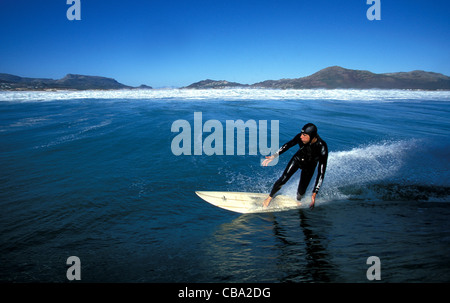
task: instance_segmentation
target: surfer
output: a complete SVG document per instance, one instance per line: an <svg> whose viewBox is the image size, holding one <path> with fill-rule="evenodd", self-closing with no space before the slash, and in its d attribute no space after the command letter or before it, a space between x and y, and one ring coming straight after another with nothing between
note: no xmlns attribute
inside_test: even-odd
<svg viewBox="0 0 450 303"><path fill-rule="evenodd" d="M302 129L300 133L296 135L293 139L282 146L275 154L266 157L263 162L263 166L267 166L271 161L285 152L292 147L298 144L300 148L291 159L287 165L282 175L274 184L269 196L264 200L263 205L264 208L268 207L273 197L298 169L301 169L301 174L297 192L297 200L300 201L306 190L313 176L315 169L318 163L318 172L311 200L310 209L314 208L316 195L322 184L326 169L328 154L328 150L326 142L321 139L317 132L317 127L311 123L307 123Z"/></svg>

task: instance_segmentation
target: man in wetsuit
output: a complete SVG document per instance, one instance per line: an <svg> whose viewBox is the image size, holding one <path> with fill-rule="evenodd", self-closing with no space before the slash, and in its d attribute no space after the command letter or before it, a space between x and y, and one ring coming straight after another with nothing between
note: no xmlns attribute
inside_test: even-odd
<svg viewBox="0 0 450 303"><path fill-rule="evenodd" d="M272 160L279 156L292 147L298 144L300 148L294 155L286 167L281 177L275 182L268 198L264 201L263 206L267 207L270 203L273 197L298 169L301 169L301 174L297 192L297 200L300 201L306 190L312 178L315 169L318 163L318 172L311 200L310 208L314 208L316 195L322 184L326 169L328 154L328 150L326 142L321 139L317 132L317 127L311 123L307 123L302 129L300 133L296 135L293 139L285 144L272 156L267 156L262 165L267 166Z"/></svg>

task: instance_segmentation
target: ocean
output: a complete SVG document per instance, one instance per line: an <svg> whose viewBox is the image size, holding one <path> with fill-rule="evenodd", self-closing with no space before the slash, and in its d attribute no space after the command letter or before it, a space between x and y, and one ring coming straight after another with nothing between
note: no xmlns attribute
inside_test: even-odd
<svg viewBox="0 0 450 303"><path fill-rule="evenodd" d="M157 89L153 90L26 92L0 92L0 282L69 282L74 263L67 262L70 256L78 257L78 277L83 282L257 283L312 282L368 283L381 282L450 282L450 91L367 90L279 90L245 89L204 90ZM328 167L314 209L308 209L312 183L302 201L304 208L282 212L243 215L215 207L196 197L195 190L268 192L298 147L293 148L282 155L275 166L262 167L261 137L255 142L250 140L251 130L246 128L246 141L226 141L227 121L255 121L256 131L262 132L261 121L267 121L268 146L280 146L292 139L308 121L316 124L329 149ZM205 146L212 131L205 127L208 120L224 127L214 143L215 153L206 154ZM173 127L177 120L192 128L186 134L182 154L173 150L182 131ZM279 193L295 197L299 176L298 171ZM225 153L227 144L234 144L235 152ZM196 113L202 117L199 128L194 118ZM245 145L244 152L238 153L238 142Z"/></svg>

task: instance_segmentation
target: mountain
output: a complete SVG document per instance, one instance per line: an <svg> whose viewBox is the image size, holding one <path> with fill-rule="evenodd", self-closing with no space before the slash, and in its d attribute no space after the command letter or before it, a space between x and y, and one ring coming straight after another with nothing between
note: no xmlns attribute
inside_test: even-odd
<svg viewBox="0 0 450 303"><path fill-rule="evenodd" d="M450 89L450 77L440 74L431 72L419 71L391 73L378 74L368 71L347 69L337 66L333 66L321 70L309 76L301 78L293 79L271 80L253 84L252 87L292 89L319 88L326 88L331 89L342 88L369 89L373 88L386 89L403 89L446 90Z"/></svg>
<svg viewBox="0 0 450 303"><path fill-rule="evenodd" d="M122 84L111 78L95 76L90 76L71 74L66 75L64 78L58 80L42 78L28 78L7 74L0 74L0 90L40 90L61 89L84 90L98 89L103 90L124 89L133 87Z"/></svg>
<svg viewBox="0 0 450 303"><path fill-rule="evenodd" d="M237 88L248 87L248 85L238 83L234 82L230 82L223 80L219 80L219 81L207 79L207 80L200 81L183 88L192 89L212 89L233 88Z"/></svg>
<svg viewBox="0 0 450 303"><path fill-rule="evenodd" d="M450 90L450 77L438 73L418 71L378 74L368 71L347 69L337 66L333 66L321 70L309 76L292 79L268 80L250 85L224 81L206 80L194 83L184 88L206 89L211 88L245 87L258 88L289 89L309 89L318 88L335 89L339 88L346 89L370 89L374 88L383 89L409 89L432 90Z"/></svg>
<svg viewBox="0 0 450 303"><path fill-rule="evenodd" d="M138 87L135 88L139 89L154 89L152 87L144 84L142 84Z"/></svg>
<svg viewBox="0 0 450 303"><path fill-rule="evenodd" d="M116 89L131 88L125 85L118 82L114 79L110 78L95 76L86 76L82 75L68 74L63 78L54 82L61 88L70 88L79 90L100 89Z"/></svg>
<svg viewBox="0 0 450 303"><path fill-rule="evenodd" d="M408 72L386 73L377 74L369 71L348 69L337 66L333 66L321 70L311 75L304 77L292 79L268 80L250 85L222 80L213 80L209 79L197 82L182 88L193 89L213 89L236 88L263 88L286 89L309 89L320 88L333 89L340 88L347 89L351 88L358 89L369 89L373 88L384 89L407 89L430 90L450 90L450 77L439 73L429 72L419 70ZM0 73L0 90L50 90L59 89L82 90L90 90L94 89L103 90L132 89L137 88L122 84L114 79L105 77L68 74L63 78L58 80L43 78L29 78ZM150 86L142 85L137 89L151 89Z"/></svg>

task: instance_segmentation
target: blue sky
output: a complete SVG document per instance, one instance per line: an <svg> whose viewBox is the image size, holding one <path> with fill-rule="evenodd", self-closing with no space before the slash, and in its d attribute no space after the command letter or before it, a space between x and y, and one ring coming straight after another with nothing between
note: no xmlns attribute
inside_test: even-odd
<svg viewBox="0 0 450 303"><path fill-rule="evenodd" d="M69 21L65 15L69 7L64 0L0 0L0 73L9 73L25 77L61 78L70 73L111 77L122 83L135 86L146 84L154 87L183 86L205 79L225 80L250 84L268 79L295 78L306 76L328 66L338 65L347 68L368 70L378 73L415 70L419 69L450 75L450 2L442 0L419 1L395 0L381 0L381 21L369 21L365 15L369 7L365 0L306 0L284 1L213 0L205 1L139 0L116 1L100 0L81 0L81 21Z"/></svg>

